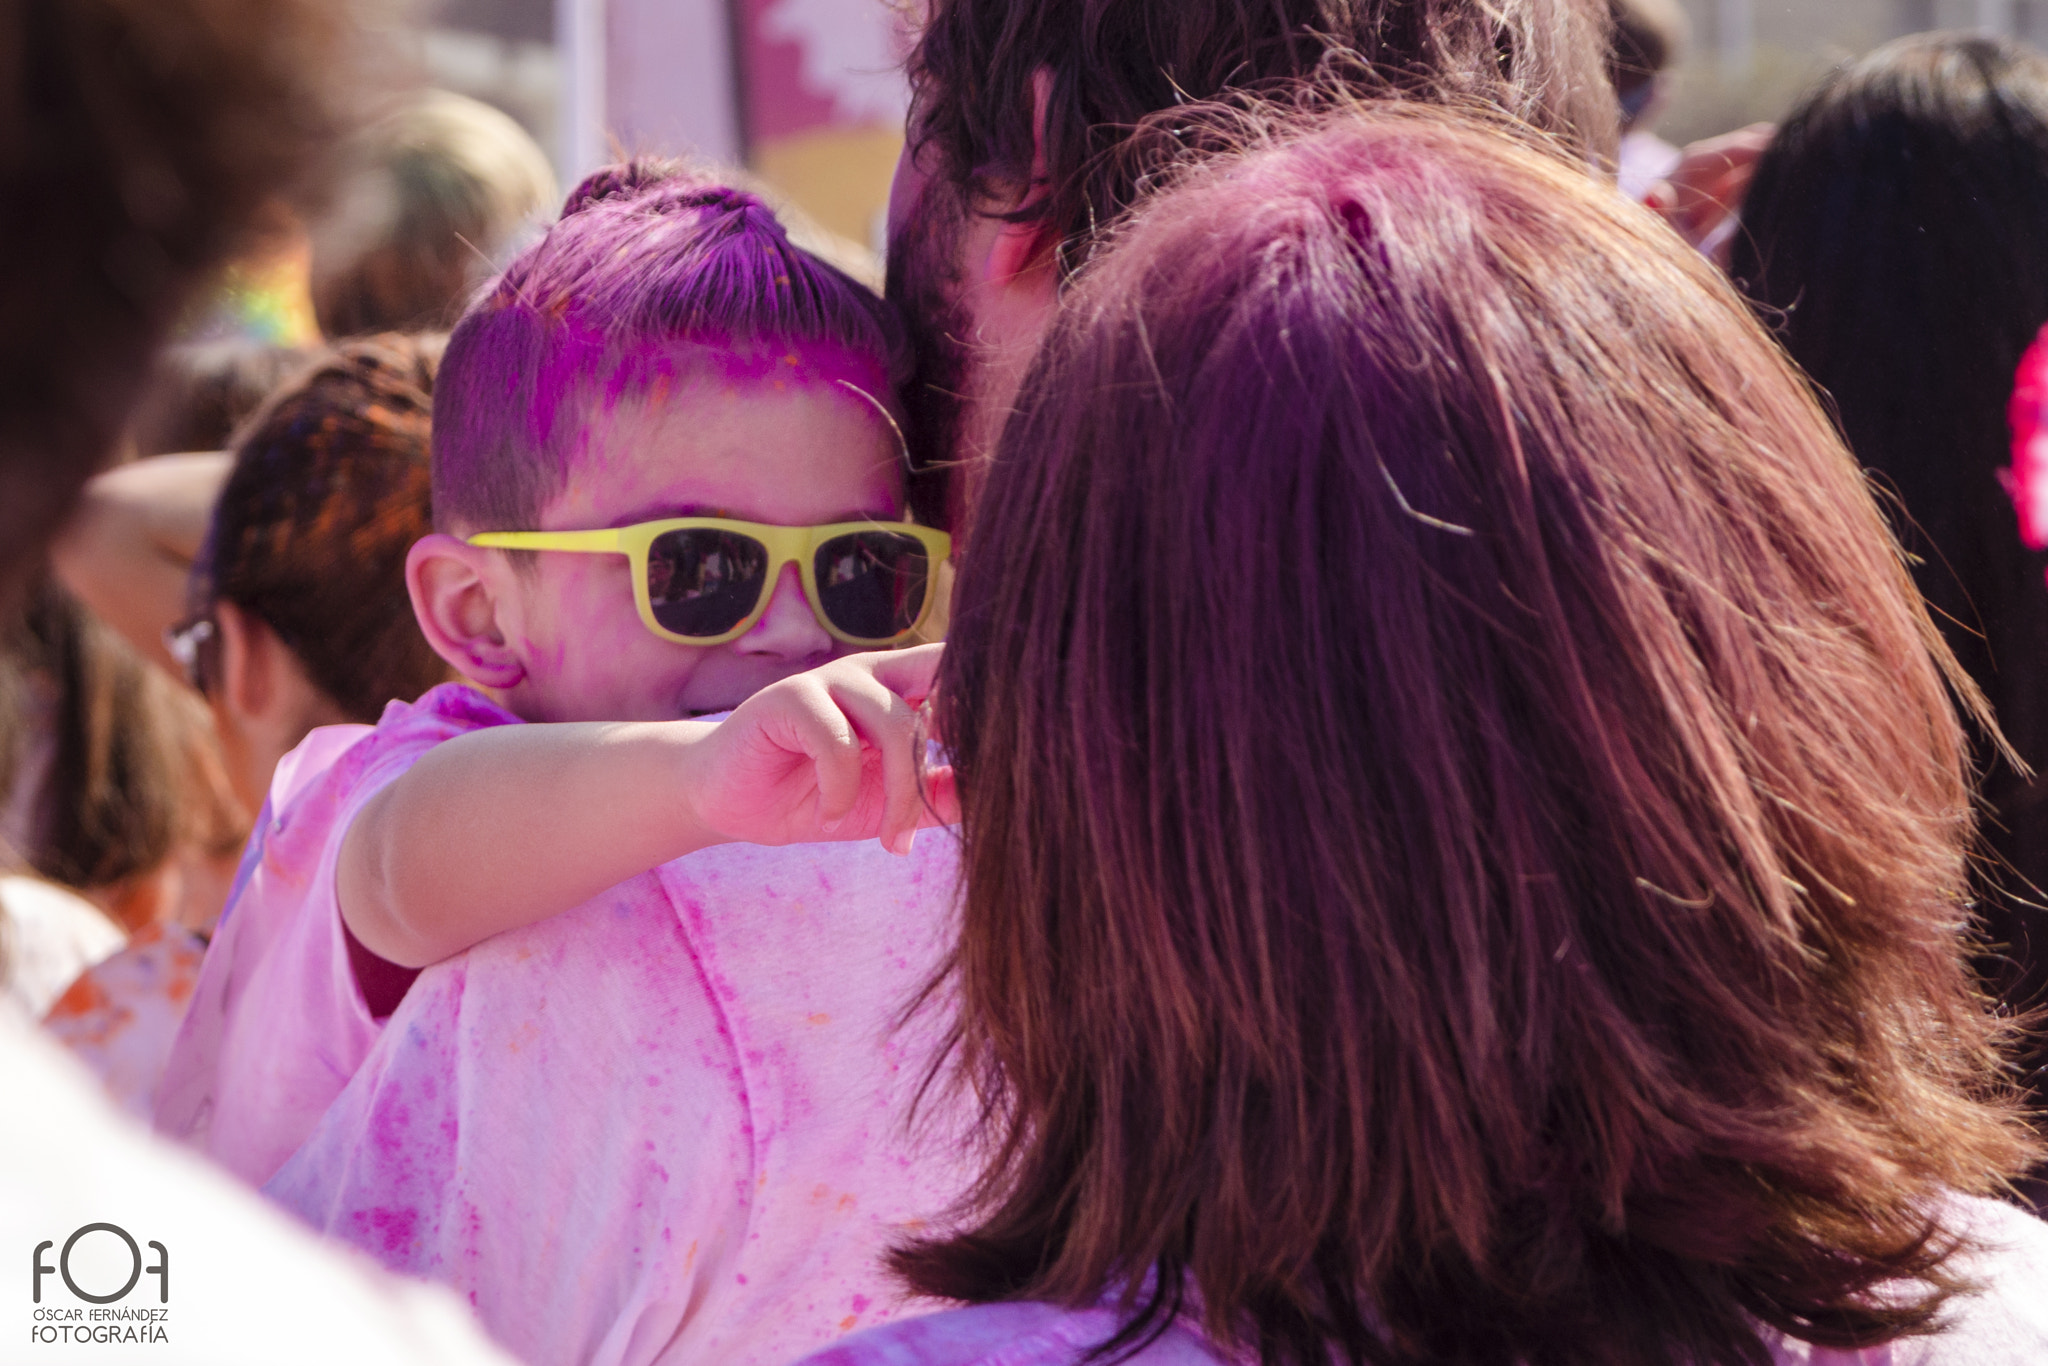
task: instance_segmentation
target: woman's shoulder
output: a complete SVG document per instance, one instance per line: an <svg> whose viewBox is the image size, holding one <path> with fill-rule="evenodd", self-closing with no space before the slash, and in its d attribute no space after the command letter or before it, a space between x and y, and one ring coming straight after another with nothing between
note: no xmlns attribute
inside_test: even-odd
<svg viewBox="0 0 2048 1366"><path fill-rule="evenodd" d="M972 1306L894 1322L851 1336L806 1359L798 1366L1075 1366L1115 1333L1120 1319L1110 1308L1070 1309L1039 1302L1015 1302ZM1141 1366L1230 1366L1230 1361L1190 1327L1177 1323L1141 1351L1122 1360Z"/></svg>
<svg viewBox="0 0 2048 1366"><path fill-rule="evenodd" d="M1982 1248L1966 1265L1966 1272L1980 1287L1975 1294L1955 1300L1948 1314L1949 1332L1925 1341L1925 1355L1896 1351L1897 1366L2004 1366L2048 1362L2048 1223L2012 1205L1985 1199L1958 1200L1957 1228Z"/></svg>
<svg viewBox="0 0 2048 1366"><path fill-rule="evenodd" d="M1970 1198L1958 1200L1951 1226L1979 1247L1962 1268L1977 1289L1951 1302L1942 1332L1858 1352L1817 1348L1795 1342L1777 1343L1772 1354L1778 1366L2040 1366L2048 1361L2048 1223L2007 1203ZM1116 1331L1119 1319L1111 1308L1067 1309L1037 1301L972 1306L894 1322L852 1336L807 1359L799 1366L1075 1366ZM1232 1366L1232 1361L1191 1327L1178 1323L1129 1360L1143 1366Z"/></svg>
<svg viewBox="0 0 2048 1366"><path fill-rule="evenodd" d="M1958 1198L1950 1226L1979 1247L1959 1268L1976 1286L1975 1292L1952 1299L1944 1315L1945 1329L1939 1333L1900 1341L1860 1353L1835 1351L1788 1342L1780 1345L1774 1354L1779 1366L2035 1366L2048 1361L2048 1223L2010 1204L1984 1199Z"/></svg>

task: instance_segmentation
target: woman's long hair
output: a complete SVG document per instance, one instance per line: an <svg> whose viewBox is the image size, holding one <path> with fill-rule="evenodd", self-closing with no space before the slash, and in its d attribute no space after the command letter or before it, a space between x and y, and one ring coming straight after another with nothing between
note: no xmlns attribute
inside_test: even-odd
<svg viewBox="0 0 2048 1366"><path fill-rule="evenodd" d="M967 832L955 1064L984 1101L987 1173L955 1230L900 1249L895 1263L919 1291L965 1300L1124 1298L1127 1347L1185 1311L1221 1342L1270 1363L1764 1363L1767 1329L1840 1346L1930 1330L1957 1284L1944 1193L1993 1190L2032 1153L1998 1086L1997 1026L1965 970L1970 783L1948 686L1969 699L1858 473L1807 389L1723 279L1656 220L1565 159L1456 115L1397 107L1357 110L1194 171L1139 213L1069 295L1005 434L959 583L938 711L958 772Z"/></svg>
<svg viewBox="0 0 2048 1366"><path fill-rule="evenodd" d="M0 872L17 861L52 881L90 892L125 930L136 931L165 913L159 876L167 863L187 850L231 861L247 838L249 817L234 795L209 715L200 701L149 663L56 583L46 580L34 586L23 609L0 629L0 687L14 697L24 718L33 695L43 694L41 730L48 743L40 763L29 765L25 729L0 729L0 792L12 792L17 774L34 785L24 797L23 849L0 849Z"/></svg>
<svg viewBox="0 0 2048 1366"><path fill-rule="evenodd" d="M2048 768L2048 556L2024 548L1996 472L2009 461L2007 407L2019 358L2048 317L2048 58L2016 42L1937 33L1899 40L1838 71L1788 118L1757 170L1730 265L1739 282L1760 302L1794 358L1831 398L1852 451L1897 497L1895 525L1915 562L1914 574L1954 652L1989 700L2012 748L2037 772ZM2039 1004L2048 974L2048 782L2029 778L1985 748L1986 843L1995 860L1983 887L1990 939L2002 952L1988 967L2011 1001ZM2028 1063L2038 1103L2048 1103L2048 1045L2034 1044Z"/></svg>

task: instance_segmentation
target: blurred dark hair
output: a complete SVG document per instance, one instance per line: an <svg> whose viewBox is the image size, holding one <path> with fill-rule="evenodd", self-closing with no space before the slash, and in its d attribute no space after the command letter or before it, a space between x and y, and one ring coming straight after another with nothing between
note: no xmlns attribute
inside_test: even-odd
<svg viewBox="0 0 2048 1366"><path fill-rule="evenodd" d="M1132 201L1143 168L1107 154L1146 116L1186 103L1314 74L1336 54L1367 65L1375 82L1412 93L1484 101L1604 158L1614 152L1617 113L1605 70L1608 24L1605 0L1200 0L934 0L907 66L915 95L909 137L918 150L936 155L931 169L979 198L991 178L1022 183L1034 177L1033 72L1049 70L1052 87L1043 138L1047 195L1019 216L1049 222L1069 244L1078 244Z"/></svg>
<svg viewBox="0 0 2048 1366"><path fill-rule="evenodd" d="M1932 33L1897 41L1837 70L1787 118L1755 171L1730 269L1761 307L1792 355L1832 401L1851 449L1899 499L1893 522L1915 560L1914 575L1959 659L1990 701L2004 735L2030 767L2048 768L2048 556L2023 548L1996 471L2010 459L2006 411L2019 358L2048 318L2048 59L2020 44L1974 36ZM2048 984L2048 916L2036 904L2048 886L2048 783L2025 778L1988 744L1983 747L1988 848L2017 879L1991 868L1982 880L1989 939L2010 949L1989 967L2011 1001L2035 1004ZM2048 1046L2036 1045L2029 1060L2037 1097L2048 1103Z"/></svg>
<svg viewBox="0 0 2048 1366"><path fill-rule="evenodd" d="M136 456L224 449L233 432L288 378L305 367L312 355L306 350L239 338L174 345L157 359L148 388L129 430Z"/></svg>
<svg viewBox="0 0 2048 1366"><path fill-rule="evenodd" d="M1728 1366L1766 1361L1770 1331L1837 1347L1932 1331L1959 1282L1950 1193L1993 1191L2035 1151L1999 1089L1998 1022L1966 972L1968 769L1950 691L1982 708L1922 607L1862 478L1801 379L1714 266L1584 168L1442 109L1381 103L1212 161L1130 218L1071 287L994 456L935 697L963 802L965 900L949 981L961 1003L952 1059L981 1102L988 1167L955 1231L909 1244L894 1260L918 1292L953 1300L1121 1301L1128 1347L1185 1310L1233 1355L1273 1363Z"/></svg>
<svg viewBox="0 0 2048 1366"><path fill-rule="evenodd" d="M331 337L452 327L474 286L499 268L522 227L536 226L557 200L556 185L545 153L520 126L500 110L452 92L429 90L361 136L334 215L315 226L312 292L321 329Z"/></svg>
<svg viewBox="0 0 2048 1366"><path fill-rule="evenodd" d="M350 7L330 0L0 0L0 239L8 271L0 306L0 596L16 588L85 481L111 453L145 381L151 356L195 291L232 252L262 200L306 185L339 120L335 99L357 75L348 51Z"/></svg>
<svg viewBox="0 0 2048 1366"><path fill-rule="evenodd" d="M221 492L195 574L196 605L226 598L264 621L305 668L308 678L353 720L374 723L389 700L411 700L449 675L418 629L403 576L407 551L432 528L429 457L432 390L442 339L385 335L341 344L273 396L233 441L234 464Z"/></svg>
<svg viewBox="0 0 2048 1366"><path fill-rule="evenodd" d="M1609 73L1622 113L1624 131L1641 117L1651 102L1658 76L1676 62L1689 36L1689 22L1676 0L1608 0L1614 28L1609 60Z"/></svg>
<svg viewBox="0 0 2048 1366"><path fill-rule="evenodd" d="M50 697L50 755L32 802L26 861L37 873L58 883L108 894L113 914L132 932L149 917L128 909L122 889L156 872L185 844L217 857L232 853L247 835L248 816L235 799L215 740L212 716L197 698L156 669L54 582L44 581L0 637L0 667L12 692L33 687ZM18 758L23 736L9 736L10 760Z"/></svg>

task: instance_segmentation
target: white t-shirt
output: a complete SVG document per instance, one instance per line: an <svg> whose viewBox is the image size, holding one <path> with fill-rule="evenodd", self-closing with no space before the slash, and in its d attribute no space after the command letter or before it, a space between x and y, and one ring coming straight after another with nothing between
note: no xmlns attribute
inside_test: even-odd
<svg viewBox="0 0 2048 1366"><path fill-rule="evenodd" d="M642 1366L656 1362L781 1363L906 1308L879 1260L889 1244L951 1204L973 1159L947 1133L913 1134L907 1119L935 1039L932 1015L899 1029L900 1015L939 964L951 935L958 848L949 831L924 831L908 860L866 843L712 848L639 876L560 916L492 939L421 974L310 1136L265 1187L283 1205L394 1269L448 1283L471 1302L492 1336L535 1365ZM346 970L332 934L279 934L267 956L279 980L323 982Z"/></svg>
<svg viewBox="0 0 2048 1366"><path fill-rule="evenodd" d="M348 956L334 873L348 829L361 808L437 745L476 729L518 721L471 689L449 683L411 703L391 702L376 727L340 725L316 729L279 763L160 1079L154 1113L157 1131L195 1147L250 1184L260 1187L296 1149L354 1073L379 1033Z"/></svg>
<svg viewBox="0 0 2048 1366"><path fill-rule="evenodd" d="M192 932L171 922L157 922L135 933L123 949L91 967L72 982L43 1018L44 1029L100 1079L110 1095L126 1112L147 1123L153 1116L161 1077L203 964L207 942Z"/></svg>
<svg viewBox="0 0 2048 1366"><path fill-rule="evenodd" d="M461 1305L444 1291L391 1277L361 1258L323 1245L200 1159L158 1140L110 1106L88 1074L9 1006L0 1005L0 1073L8 1092L0 1120L0 1242L14 1268L0 1302L0 1361L111 1361L188 1366L514 1366L482 1337ZM136 1283L116 1301L95 1305L66 1287L64 1273L86 1294L112 1295L133 1269ZM33 1255L45 1271L23 1276ZM136 1243L133 1261L122 1234Z"/></svg>
<svg viewBox="0 0 2048 1366"><path fill-rule="evenodd" d="M62 887L26 876L0 876L0 996L32 1018L40 1018L79 974L119 950L127 939L121 929L92 903Z"/></svg>

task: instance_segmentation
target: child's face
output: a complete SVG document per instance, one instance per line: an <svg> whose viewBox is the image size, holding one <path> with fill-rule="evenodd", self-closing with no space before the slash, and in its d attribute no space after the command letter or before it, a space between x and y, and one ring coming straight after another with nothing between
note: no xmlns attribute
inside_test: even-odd
<svg viewBox="0 0 2048 1366"><path fill-rule="evenodd" d="M676 516L725 516L785 526L901 517L905 506L899 440L872 404L809 365L801 377L739 379L694 372L652 393L627 396L589 421L564 489L538 519L541 531L608 528ZM526 668L518 710L529 720L664 720L729 709L768 684L851 651L822 629L804 596L795 564L785 565L763 616L743 637L722 645L697 648L656 637L637 614L629 561L624 556L542 552L521 581L520 650ZM848 377L872 393L874 381Z"/></svg>

